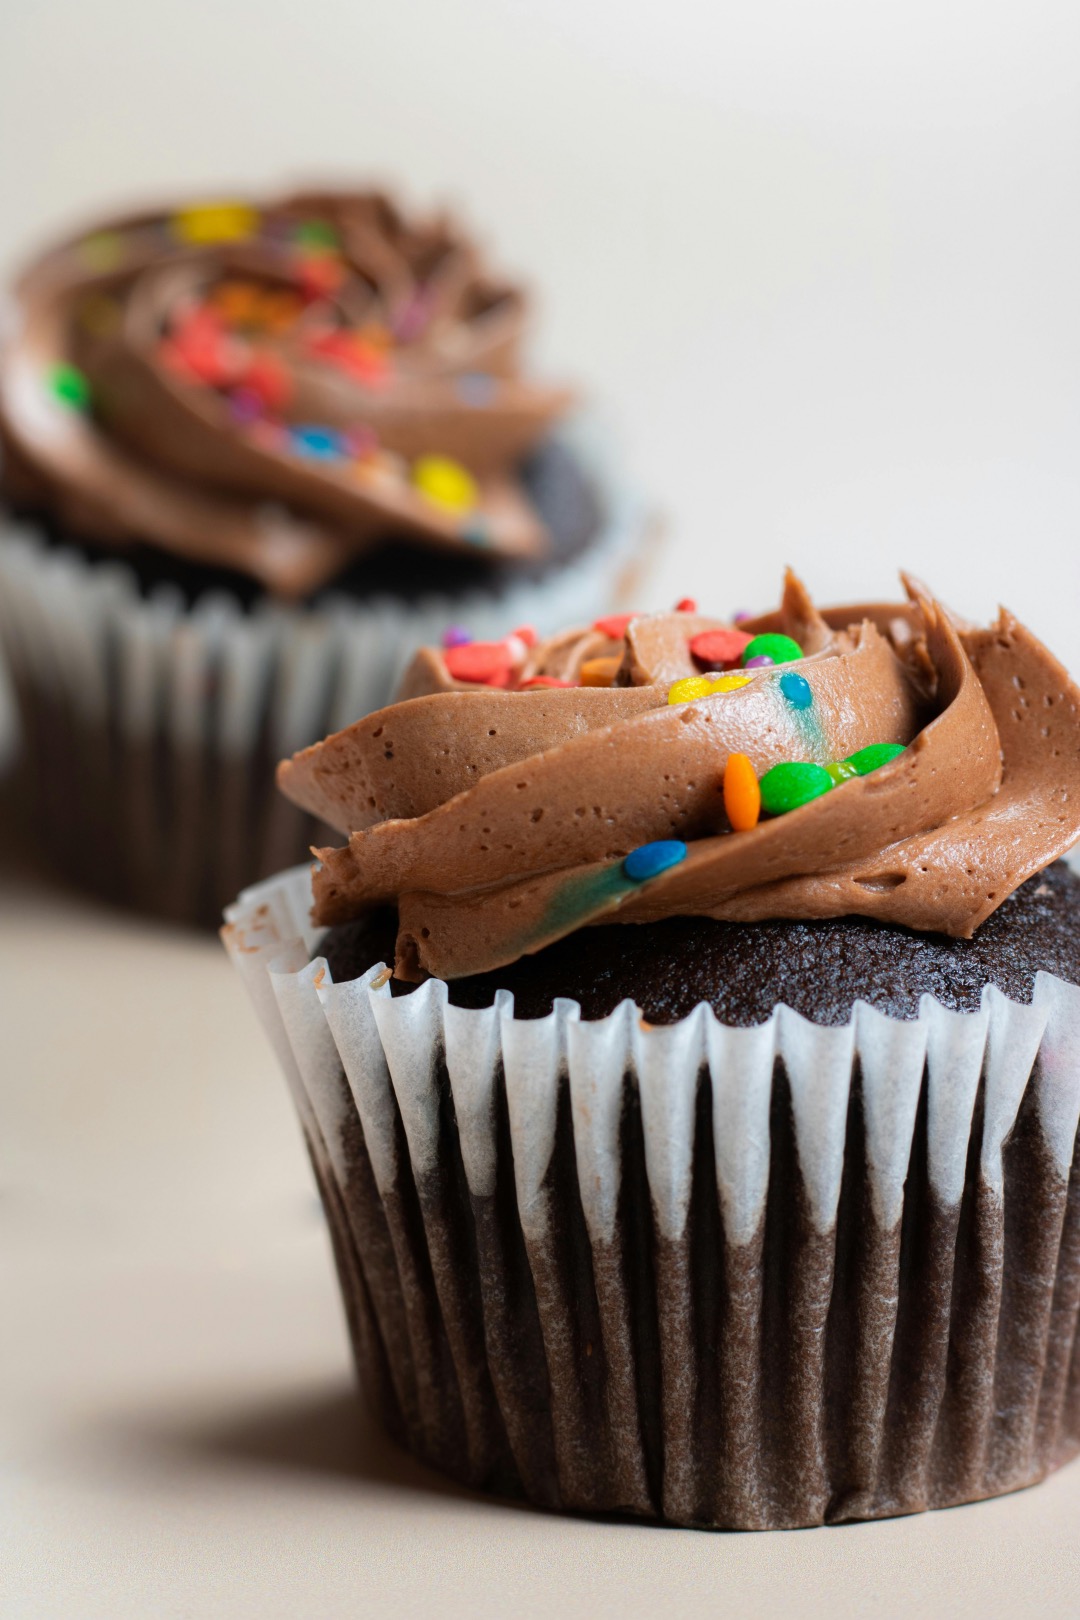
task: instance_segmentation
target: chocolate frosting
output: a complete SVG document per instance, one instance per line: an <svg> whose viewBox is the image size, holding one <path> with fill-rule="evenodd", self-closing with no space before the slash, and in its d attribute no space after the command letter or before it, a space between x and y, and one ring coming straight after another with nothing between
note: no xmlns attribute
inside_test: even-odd
<svg viewBox="0 0 1080 1620"><path fill-rule="evenodd" d="M397 974L454 978L507 964L589 923L644 922L682 914L742 921L860 916L965 938L1024 881L1066 851L1080 835L1080 692L1050 653L1005 610L988 630L959 622L915 582L905 579L908 601L816 611L801 584L789 573L780 610L741 626L750 635L779 631L796 639L804 656L783 668L749 669L747 684L690 701L669 702L672 683L702 673L689 642L721 623L684 610L565 634L526 653L516 669L514 690L455 682L443 653L430 648L416 657L400 701L296 756L278 770L285 794L349 836L345 848L316 850L315 921L336 924L391 900L398 906ZM723 810L722 781L729 754L745 753L758 776L785 761L835 762L881 742L904 746L889 763L746 831L732 832ZM641 882L626 874L623 858L643 843L676 838L689 844L685 860ZM812 704L799 710L784 700L781 678L794 670L810 684ZM601 677L607 659L613 684L527 685L538 678L576 683Z"/></svg>
<svg viewBox="0 0 1080 1620"><path fill-rule="evenodd" d="M86 537L114 546L147 541L186 559L239 571L283 597L306 596L331 581L358 553L393 536L473 556L542 559L551 539L516 475L520 461L570 403L568 391L523 380L518 370L528 303L522 289L491 274L477 248L447 216L409 220L381 193L299 194L268 203L214 203L122 218L65 242L30 266L16 288L13 328L0 361L0 418L6 495L17 504L46 509Z"/></svg>

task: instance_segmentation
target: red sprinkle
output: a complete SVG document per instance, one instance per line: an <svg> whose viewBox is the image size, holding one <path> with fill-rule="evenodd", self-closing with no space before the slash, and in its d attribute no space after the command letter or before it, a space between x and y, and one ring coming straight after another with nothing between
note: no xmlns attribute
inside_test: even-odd
<svg viewBox="0 0 1080 1620"><path fill-rule="evenodd" d="M389 361L385 352L354 332L338 329L331 329L312 334L308 346L312 352L335 363L361 383L376 386L387 380L390 368Z"/></svg>
<svg viewBox="0 0 1080 1620"><path fill-rule="evenodd" d="M619 640L623 638L630 623L639 616L636 612L624 614L607 616L594 621L593 629L614 640Z"/></svg>
<svg viewBox="0 0 1080 1620"><path fill-rule="evenodd" d="M353 339L351 356L347 363L348 367L361 382L376 386L386 381L390 373L390 362L386 352L361 337L357 336Z"/></svg>
<svg viewBox="0 0 1080 1620"><path fill-rule="evenodd" d="M242 376L243 385L262 400L267 409L280 412L288 402L291 389L289 374L281 360L268 350L254 353Z"/></svg>
<svg viewBox="0 0 1080 1620"><path fill-rule="evenodd" d="M693 657L707 668L723 668L738 664L743 650L752 638L742 631L731 629L715 629L698 633L690 639L689 646Z"/></svg>
<svg viewBox="0 0 1080 1620"><path fill-rule="evenodd" d="M193 369L182 349L173 341L163 339L158 349L158 359L162 366L185 382L191 383L199 380L197 372Z"/></svg>
<svg viewBox="0 0 1080 1620"><path fill-rule="evenodd" d="M576 683L547 676L539 675L529 678L520 684L519 690L525 690L533 688L572 688Z"/></svg>
<svg viewBox="0 0 1080 1620"><path fill-rule="evenodd" d="M530 625L521 625L510 632L511 636L517 638L530 648L536 646L538 639L537 630Z"/></svg>
<svg viewBox="0 0 1080 1620"><path fill-rule="evenodd" d="M444 649L443 656L446 668L452 679L465 682L501 686L508 685L512 674L512 663L510 653L503 642L473 642L468 644Z"/></svg>
<svg viewBox="0 0 1080 1620"><path fill-rule="evenodd" d="M206 307L201 306L187 313L172 335L172 344L192 374L211 386L221 386L236 382L243 370L247 355L246 346L226 334L218 317Z"/></svg>
<svg viewBox="0 0 1080 1620"><path fill-rule="evenodd" d="M675 608L675 612L696 613L698 610L698 605L696 600L692 598L686 597L678 601Z"/></svg>
<svg viewBox="0 0 1080 1620"><path fill-rule="evenodd" d="M331 254L304 257L297 266L297 278L302 289L310 297L314 298L337 291L346 277L345 268L340 259Z"/></svg>

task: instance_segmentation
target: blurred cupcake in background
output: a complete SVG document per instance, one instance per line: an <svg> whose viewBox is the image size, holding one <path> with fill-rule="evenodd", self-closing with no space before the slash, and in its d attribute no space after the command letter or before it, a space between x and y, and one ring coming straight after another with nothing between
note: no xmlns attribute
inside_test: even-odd
<svg viewBox="0 0 1080 1620"><path fill-rule="evenodd" d="M498 276L453 218L407 216L381 192L306 192L274 202L212 202L129 216L73 237L34 262L19 279L0 367L3 527L0 537L0 633L15 688L21 743L20 802L51 857L66 874L113 900L183 921L212 923L238 887L303 856L316 830L311 819L269 792L274 761L387 701L417 644L507 636L525 623L543 633L567 618L620 601L646 529L635 501L611 483L569 390L524 376L520 359L529 306L523 288Z"/></svg>

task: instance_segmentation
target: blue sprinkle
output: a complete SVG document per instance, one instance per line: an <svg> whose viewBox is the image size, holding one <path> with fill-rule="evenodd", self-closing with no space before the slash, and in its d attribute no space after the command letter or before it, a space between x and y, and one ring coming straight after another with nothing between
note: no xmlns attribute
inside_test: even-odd
<svg viewBox="0 0 1080 1620"><path fill-rule="evenodd" d="M344 456L346 452L344 436L331 428L314 425L298 425L290 429L290 436L294 449L300 454L320 459L336 459Z"/></svg>
<svg viewBox="0 0 1080 1620"><path fill-rule="evenodd" d="M793 671L781 676L779 683L783 696L792 707L798 710L804 710L811 706L813 699L811 687L803 676Z"/></svg>
<svg viewBox="0 0 1080 1620"><path fill-rule="evenodd" d="M488 373L475 372L462 374L457 380L456 386L458 394L464 403L477 407L486 406L492 399L496 390L496 380Z"/></svg>
<svg viewBox="0 0 1080 1620"><path fill-rule="evenodd" d="M687 856L687 845L680 840L662 840L645 844L632 851L623 861L623 870L626 877L636 882L644 882L677 865Z"/></svg>

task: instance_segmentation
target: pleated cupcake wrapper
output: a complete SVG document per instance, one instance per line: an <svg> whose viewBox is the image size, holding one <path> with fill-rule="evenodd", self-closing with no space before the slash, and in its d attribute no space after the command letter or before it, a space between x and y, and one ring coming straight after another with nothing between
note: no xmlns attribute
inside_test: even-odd
<svg viewBox="0 0 1080 1620"><path fill-rule="evenodd" d="M315 823L273 790L276 761L389 701L415 648L438 640L450 621L481 637L499 637L517 623L534 622L542 633L611 607L646 533L646 513L629 498L620 498L600 479L608 511L604 534L580 559L543 581L454 599L431 595L406 606L384 598L361 604L333 597L318 610L290 609L269 602L248 613L228 594L205 595L191 610L170 586L143 597L123 562L89 563L73 551L57 551L15 524L0 532L0 645L14 685L25 772L36 827L68 874L115 899L183 920L216 926L224 904L245 884L302 858L317 829ZM605 470L587 426L575 439L586 465Z"/></svg>
<svg viewBox="0 0 1080 1620"><path fill-rule="evenodd" d="M439 980L394 999L378 966L351 983L333 984L308 924L309 874L301 869L249 891L230 909L225 937L292 1089L328 1215L363 1388L392 1431L423 1458L463 1480L564 1509L621 1512L683 1524L760 1528L896 1514L998 1494L1033 1482L1080 1448L1080 1190L1073 1162L1080 1103L1080 989L1040 973L1029 1007L986 989L980 1012L958 1015L925 996L917 1020L895 1021L860 1003L846 1026L818 1027L783 1006L758 1028L723 1027L705 1005L675 1026L646 1027L630 1002L592 1023L568 1000L543 1019L517 1020L507 992L487 1011L453 1008Z"/></svg>

